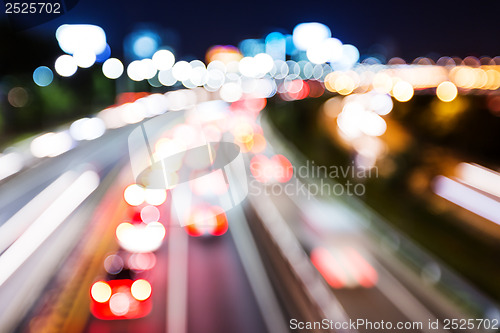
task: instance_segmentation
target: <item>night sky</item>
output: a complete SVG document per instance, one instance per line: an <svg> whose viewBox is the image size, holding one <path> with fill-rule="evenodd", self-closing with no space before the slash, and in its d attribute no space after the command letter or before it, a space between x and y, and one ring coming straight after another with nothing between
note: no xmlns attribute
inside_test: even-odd
<svg viewBox="0 0 500 333"><path fill-rule="evenodd" d="M399 56L411 61L418 56L436 56L500 55L500 26L499 22L500 2L495 0L482 5L477 2L433 0L396 2L354 1L320 1L316 0L294 1L259 0L248 2L226 1L174 1L80 0L76 7L59 18L29 30L30 34L42 33L53 34L58 26L65 23L91 23L103 27L107 34L114 56L120 56L124 37L140 24L150 22L162 29L174 30L179 36L177 52L180 56L202 58L209 47L215 44L236 44L244 38L260 38L275 30L290 34L295 25L301 22L314 21L324 23L331 28L333 36L358 47L362 54L384 53L388 57Z"/></svg>

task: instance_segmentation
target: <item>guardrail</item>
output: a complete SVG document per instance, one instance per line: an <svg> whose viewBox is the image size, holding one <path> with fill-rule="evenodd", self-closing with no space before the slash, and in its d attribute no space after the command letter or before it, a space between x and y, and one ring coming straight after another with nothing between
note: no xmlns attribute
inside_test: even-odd
<svg viewBox="0 0 500 333"><path fill-rule="evenodd" d="M269 200L252 196L248 197L250 205L246 206L245 211L248 216L255 217L251 220L259 222L250 224L250 228L260 251L261 256L280 299L283 307L288 315L288 320L294 319L301 322L320 322L325 318L338 322L347 322L348 318L342 307L312 264L298 240L277 209ZM313 330L309 332L334 332L331 330ZM340 330L336 332L356 332L352 330Z"/></svg>

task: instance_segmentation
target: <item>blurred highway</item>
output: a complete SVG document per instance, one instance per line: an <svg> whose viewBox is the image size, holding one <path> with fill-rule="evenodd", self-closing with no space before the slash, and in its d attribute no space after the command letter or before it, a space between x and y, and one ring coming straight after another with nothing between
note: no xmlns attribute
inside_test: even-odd
<svg viewBox="0 0 500 333"><path fill-rule="evenodd" d="M253 37L247 23L270 20L273 25L316 15L319 7L305 3L273 3L268 6L179 2L167 9L124 1L120 6L128 10L116 16L116 5L74 0L55 4L5 3L5 20L0 18L2 54L0 81L0 333L249 333L500 332L500 189L500 162L497 145L500 139L500 56L479 53L497 52L490 12L474 14L469 7L413 5L427 28L417 30L397 7L331 4L321 7L323 18L343 17L334 28L318 22L297 23L291 30L263 28L267 34ZM192 50L205 47L215 37L235 45L214 44L202 56L182 54L181 44L188 42ZM417 45L425 43L424 56L404 60L398 48L418 51ZM371 40L361 48L338 38L357 35ZM246 27L241 40L229 38L238 25ZM471 23L457 29L452 20ZM441 27L429 36L431 23ZM431 37L439 48L430 51ZM51 28L52 38L42 35Z"/></svg>
<svg viewBox="0 0 500 333"><path fill-rule="evenodd" d="M23 171L8 178L0 184L1 225L0 230L0 332L185 332L370 332L382 328L399 332L426 332L465 331L444 328L448 318L469 318L469 314L436 291L436 284L428 282L406 265L399 255L383 242L379 232L396 235L395 231L377 221L371 211L352 198L348 203L336 198L324 199L302 190L303 182L285 170L296 163L287 143L268 124L264 126L265 154L247 151L243 158L250 188L246 201L218 215L228 219L229 231L218 236L206 235L195 237L189 234L191 224L181 221L173 200L175 185L167 191L166 200L147 206L141 201L134 204L123 189L139 180L134 177L130 137L134 130L148 128L147 140L167 143L165 133L185 133L191 125L179 121L182 113L168 112L163 115L151 117L138 125L130 125L108 131L99 138L85 142L58 156L44 159ZM153 291L143 299L152 304L152 311L142 318L124 319L132 303L113 305L109 294L102 302L91 289L94 282L108 279L112 270L106 262L115 253L126 253L127 245L120 237L120 227L126 221L128 228L139 228L133 212L139 208L143 226L156 220L166 229L166 236L159 248L147 252L154 261L152 268L138 270L134 275L149 282ZM226 103L204 102L195 106L230 123L234 114ZM89 311L94 302L109 304L114 320L99 319ZM497 307L483 296L477 296L474 300L494 319ZM157 207L158 216L150 221L143 218L143 207ZM237 123L232 133L236 139L245 137L248 128ZM152 160L162 145L147 144L157 150L148 152ZM307 327L308 323L323 323L324 318L331 326ZM418 249L411 258L427 255ZM218 184L208 182L204 188L216 188ZM231 189L232 183L226 179L226 185ZM445 279L445 268L439 270ZM288 155L289 160L275 151ZM477 333L482 329L467 329ZM145 152L132 151L139 156Z"/></svg>
<svg viewBox="0 0 500 333"><path fill-rule="evenodd" d="M2 274L1 292L3 299L10 299L10 302L2 302L2 327L9 327L25 313L50 281L61 262L65 260L85 234L92 214L116 174L116 167L122 167L127 158L122 152L126 147L126 139L129 129L118 129L107 136L91 142L85 142L79 147L59 157L45 160L2 183L2 254L1 258ZM75 178L86 174L88 177L76 183ZM91 188L85 188L90 182ZM99 180L103 181L99 188ZM84 200L83 206L78 204ZM73 187L73 191L67 192Z"/></svg>
<svg viewBox="0 0 500 333"><path fill-rule="evenodd" d="M161 220L167 227L168 239L156 253L156 266L148 277L154 289L153 310L147 317L130 321L104 321L89 316L89 283L103 273L102 262L105 256L118 247L114 238L114 228L127 217L127 208L123 205L122 188L131 181L127 139L134 127L130 126L110 131L99 139L87 142L58 157L46 159L1 183L2 225L1 234L2 254L0 258L1 275L0 292L2 301L10 298L11 302L1 302L0 332L8 332L18 326L17 331L41 331L132 332L142 331L209 332L268 332L235 246L232 233L215 238L192 238L169 217ZM166 125L158 121L149 122L149 133L159 134ZM162 207L161 216L171 216L168 200ZM233 223L247 223L242 214ZM247 269L252 269L252 263L247 263ZM264 295L266 300L274 296ZM65 211L59 218L59 211ZM76 198L74 193L82 193Z"/></svg>

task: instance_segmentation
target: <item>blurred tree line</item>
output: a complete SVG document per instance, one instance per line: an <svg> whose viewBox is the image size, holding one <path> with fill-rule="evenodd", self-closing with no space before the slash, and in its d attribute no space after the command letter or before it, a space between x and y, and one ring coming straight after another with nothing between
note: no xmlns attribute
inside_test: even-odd
<svg viewBox="0 0 500 333"><path fill-rule="evenodd" d="M109 105L113 104L115 93L115 82L106 78L102 73L100 64L96 64L88 69L80 69L71 77L67 78L58 76L54 69L55 60L63 53L59 48L54 35L42 35L34 34L33 30L23 31L14 31L5 23L0 22L0 148L20 138L73 120L86 115L94 113ZM54 73L54 78L51 84L45 87L41 87L35 84L32 76L35 69L40 66L48 66Z"/></svg>

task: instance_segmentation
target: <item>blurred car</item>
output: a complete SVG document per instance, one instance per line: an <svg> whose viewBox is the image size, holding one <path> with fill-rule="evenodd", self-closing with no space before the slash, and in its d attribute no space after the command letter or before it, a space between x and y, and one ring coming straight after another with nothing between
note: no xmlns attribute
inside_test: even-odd
<svg viewBox="0 0 500 333"><path fill-rule="evenodd" d="M116 235L119 245L126 250L133 253L137 253L154 252L160 248L166 235L166 229L160 222L142 223L135 223L123 222L116 228Z"/></svg>
<svg viewBox="0 0 500 333"><path fill-rule="evenodd" d="M130 270L123 270L118 274L110 275L108 280L101 280L94 282L90 289L91 303L90 308L92 313L96 318L106 320L133 319L146 316L152 311L152 287L149 281L143 278L138 279L134 278L135 273Z"/></svg>
<svg viewBox="0 0 500 333"><path fill-rule="evenodd" d="M345 246L325 248L320 246L311 251L310 256L312 263L330 286L335 289L371 288L377 285L378 279L378 272L370 262L362 255L360 251L350 246Z"/></svg>
<svg viewBox="0 0 500 333"><path fill-rule="evenodd" d="M228 224L226 215L224 211L221 207L203 204L205 205L198 205L192 208L185 229L190 236L196 237L200 237L220 236L226 233L228 229Z"/></svg>
<svg viewBox="0 0 500 333"><path fill-rule="evenodd" d="M100 319L130 319L144 317L150 312L152 307L151 300L152 288L148 279L149 271L155 267L156 263L156 257L154 253L131 253L120 249L118 252L109 254L104 261L104 267L107 273L106 279L97 281L90 287L91 305L91 311L94 316Z"/></svg>

